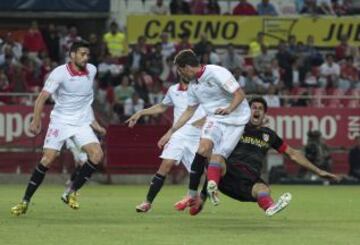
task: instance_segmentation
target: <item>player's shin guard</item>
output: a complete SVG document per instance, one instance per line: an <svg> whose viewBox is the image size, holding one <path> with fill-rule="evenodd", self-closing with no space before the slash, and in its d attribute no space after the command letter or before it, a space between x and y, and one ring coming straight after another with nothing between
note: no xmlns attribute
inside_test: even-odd
<svg viewBox="0 0 360 245"><path fill-rule="evenodd" d="M49 169L41 164L38 164L34 170L31 177L25 192L25 194L23 198L24 201L29 202L33 195L37 189L41 184L45 176L46 172Z"/></svg>
<svg viewBox="0 0 360 245"><path fill-rule="evenodd" d="M96 170L97 169L95 164L93 164L89 159L81 168L78 175L75 178L73 183L71 187L71 192L75 192L79 190L86 182L92 175Z"/></svg>
<svg viewBox="0 0 360 245"><path fill-rule="evenodd" d="M275 203L274 202L270 195L270 193L266 192L259 192L257 196L257 202L260 208L261 208L265 211L271 206Z"/></svg>
<svg viewBox="0 0 360 245"><path fill-rule="evenodd" d="M153 176L151 182L147 196L146 200L150 203L152 203L158 193L161 189L163 185L166 178L166 176L161 175L157 173Z"/></svg>
<svg viewBox="0 0 360 245"><path fill-rule="evenodd" d="M205 179L202 189L200 193L200 197L204 200L206 200L208 194L207 193L207 183L208 185L207 179Z"/></svg>
<svg viewBox="0 0 360 245"><path fill-rule="evenodd" d="M197 194L197 190L200 183L201 177L204 171L206 160L207 158L197 153L196 154L192 163L191 168L190 174L189 189L189 195L194 198L195 198Z"/></svg>
<svg viewBox="0 0 360 245"><path fill-rule="evenodd" d="M207 180L210 181L214 181L218 186L221 177L222 169L222 163L210 162L208 167L207 176Z"/></svg>
<svg viewBox="0 0 360 245"><path fill-rule="evenodd" d="M71 174L70 178L70 182L73 183L77 175L79 175L80 171L82 167L83 166L77 166L72 174Z"/></svg>

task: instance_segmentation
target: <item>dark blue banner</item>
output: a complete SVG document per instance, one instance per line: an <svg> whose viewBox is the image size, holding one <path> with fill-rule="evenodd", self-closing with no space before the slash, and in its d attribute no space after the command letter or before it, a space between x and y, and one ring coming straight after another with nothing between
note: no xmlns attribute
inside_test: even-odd
<svg viewBox="0 0 360 245"><path fill-rule="evenodd" d="M46 11L77 12L109 12L110 8L110 0L0 0L0 11Z"/></svg>

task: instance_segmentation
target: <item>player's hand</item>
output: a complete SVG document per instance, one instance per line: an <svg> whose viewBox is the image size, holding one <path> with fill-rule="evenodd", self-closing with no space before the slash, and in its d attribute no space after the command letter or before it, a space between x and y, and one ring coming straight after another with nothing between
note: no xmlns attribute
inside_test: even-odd
<svg viewBox="0 0 360 245"><path fill-rule="evenodd" d="M318 174L318 176L323 178L337 182L341 181L342 177L338 175L333 174L323 170L321 170Z"/></svg>
<svg viewBox="0 0 360 245"><path fill-rule="evenodd" d="M170 132L169 130L158 142L158 146L161 150L169 140L172 134L171 130Z"/></svg>
<svg viewBox="0 0 360 245"><path fill-rule="evenodd" d="M141 114L138 112L137 112L124 122L127 123L130 128L134 127L137 122L141 117Z"/></svg>
<svg viewBox="0 0 360 245"><path fill-rule="evenodd" d="M231 110L228 108L218 108L217 110L216 108L215 115L227 115L231 113Z"/></svg>
<svg viewBox="0 0 360 245"><path fill-rule="evenodd" d="M38 135L41 131L41 122L38 122L32 121L29 127L29 131L35 135Z"/></svg>
<svg viewBox="0 0 360 245"><path fill-rule="evenodd" d="M90 125L95 132L101 136L105 136L107 132L105 128L100 125L100 124L96 122L92 122Z"/></svg>

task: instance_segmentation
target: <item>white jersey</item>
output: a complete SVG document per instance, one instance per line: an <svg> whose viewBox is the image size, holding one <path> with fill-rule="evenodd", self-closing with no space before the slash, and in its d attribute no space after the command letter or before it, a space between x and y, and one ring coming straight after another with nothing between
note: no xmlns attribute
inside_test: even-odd
<svg viewBox="0 0 360 245"><path fill-rule="evenodd" d="M55 102L55 104L50 116L52 122L57 123L70 124L68 125L80 126L86 124L90 124L93 120L93 115L92 106L94 94L93 90L94 80L96 73L96 67L91 64L87 64L86 71L80 72L73 69L70 63L59 66L52 71L45 83L43 90L49 92L52 96Z"/></svg>
<svg viewBox="0 0 360 245"><path fill-rule="evenodd" d="M200 104L207 114L209 118L222 123L234 125L243 125L248 122L250 115L250 106L245 98L239 106L232 112L228 115L215 115L215 111L220 108L227 108L230 104L233 98L233 93L240 88L239 84L230 72L226 69L220 66L214 65L207 65L202 67L202 69L196 80L190 83L188 94L188 105L192 106Z"/></svg>
<svg viewBox="0 0 360 245"><path fill-rule="evenodd" d="M164 98L161 103L167 106L172 106L174 107L173 114L173 123L177 122L180 117L186 109L188 104L188 91L181 88L180 82L176 84L171 86L170 86ZM192 117L189 120L186 124L191 124L196 121L206 116L205 112L201 106L199 106Z"/></svg>

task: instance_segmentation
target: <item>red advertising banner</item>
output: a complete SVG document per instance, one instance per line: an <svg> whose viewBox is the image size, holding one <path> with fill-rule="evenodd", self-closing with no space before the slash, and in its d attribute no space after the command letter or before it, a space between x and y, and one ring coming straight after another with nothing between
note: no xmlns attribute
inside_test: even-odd
<svg viewBox="0 0 360 245"><path fill-rule="evenodd" d="M41 134L35 137L29 130L29 128L33 115L33 107L27 106L0 106L0 146L30 147L38 146L42 146L44 137L46 133L47 128L49 121L49 114L52 107L45 107L44 111L42 115L42 129Z"/></svg>
<svg viewBox="0 0 360 245"><path fill-rule="evenodd" d="M340 109L332 108L302 108L296 107L294 108L270 108L268 113L269 123L269 127L273 129L282 138L291 145L298 147L303 146L307 140L307 132L310 130L318 130L321 132L322 136L330 146L338 147L343 146L348 147L353 145L356 136L360 135L360 108L356 109L344 108Z"/></svg>

